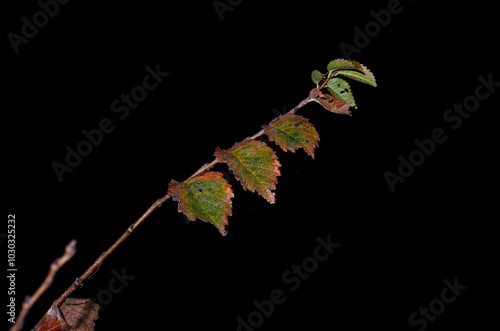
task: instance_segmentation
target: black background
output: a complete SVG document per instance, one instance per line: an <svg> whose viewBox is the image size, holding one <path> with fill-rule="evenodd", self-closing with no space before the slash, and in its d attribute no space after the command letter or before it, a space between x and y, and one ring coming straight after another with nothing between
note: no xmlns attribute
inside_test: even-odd
<svg viewBox="0 0 500 331"><path fill-rule="evenodd" d="M229 178L235 195L227 236L221 236L213 225L199 221L187 223L169 200L127 239L73 297L94 297L109 286L113 270L135 276L121 292L114 295L96 322L96 329L203 329L236 330L238 315L245 319L255 308L251 302L268 299L271 291L280 288L288 298L256 330L308 329L325 330L380 328L388 330L418 330L407 321L410 315L439 297L446 278L468 286L426 329L451 330L461 326L480 330L489 324L496 309L487 301L496 285L493 276L495 205L498 196L495 182L496 124L492 119L499 92L494 93L455 131L442 119L445 111L474 93L480 75L500 81L500 75L493 65L499 55L493 4L454 2L437 8L434 2L404 1L400 12L358 53L350 57L368 66L377 78L378 88L351 82L358 109L349 117L329 113L314 103L300 110L317 127L321 140L314 161L301 150L293 154L275 148L282 165L274 206L256 194L244 191L234 178ZM212 2L120 2L112 3L71 1L15 54L6 36L4 42L6 74L4 103L6 203L5 215L16 214L16 296L18 310L25 295L33 293L46 275L50 264L72 238L78 240L78 252L28 315L26 330L35 324L52 302L157 199L165 195L170 179L183 180L213 158L214 147L226 148L256 132L284 109L289 110L305 98L313 85L309 76L313 69L325 70L328 61L344 56L338 44L345 42L354 45L355 27L364 28L373 18L369 12L386 9L388 1L306 1L244 1L220 20ZM413 140L429 138L436 127L444 129L448 138L392 193L384 177L385 171L397 172L399 154L405 157L416 148ZM64 161L67 145L75 147L84 137L80 131L95 129L104 117L112 120L115 128L60 184L50 164ZM148 66L155 67L171 74L122 121L111 110L111 102L141 83ZM313 254L317 236L342 245L294 291L280 280L284 272ZM20 33L23 16L30 17L41 8L34 0L4 11L4 37L10 32ZM9 298L2 294L3 308ZM214 170L228 171L219 164Z"/></svg>

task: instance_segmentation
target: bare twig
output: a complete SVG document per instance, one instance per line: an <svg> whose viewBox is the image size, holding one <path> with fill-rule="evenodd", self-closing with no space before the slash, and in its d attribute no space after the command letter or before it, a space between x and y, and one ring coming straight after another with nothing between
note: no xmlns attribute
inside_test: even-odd
<svg viewBox="0 0 500 331"><path fill-rule="evenodd" d="M118 240L95 261L80 277L76 279L73 283L54 303L55 307L59 307L68 296L77 288L82 284L84 280L94 273L99 268L102 263L141 223L156 209L161 206L164 202L170 198L168 194L162 198L155 201L147 211L135 222L130 226L127 229Z"/></svg>
<svg viewBox="0 0 500 331"><path fill-rule="evenodd" d="M32 296L26 296L19 314L15 324L10 328L10 331L16 331L21 330L24 324L24 321L28 313L33 305L40 297L51 285L55 276L55 275L62 266L73 257L76 251L76 240L72 240L71 242L66 245L65 250L63 256L57 259L51 264L50 269L44 281Z"/></svg>
<svg viewBox="0 0 500 331"><path fill-rule="evenodd" d="M186 181L195 177L203 172L208 170L214 166L218 163L220 163L216 160L213 161L209 163L205 164L193 174L189 177Z"/></svg>

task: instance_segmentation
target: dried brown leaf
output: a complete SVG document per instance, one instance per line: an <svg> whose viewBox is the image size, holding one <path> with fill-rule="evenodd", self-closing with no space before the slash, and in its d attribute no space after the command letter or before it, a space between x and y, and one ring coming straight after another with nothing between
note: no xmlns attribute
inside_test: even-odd
<svg viewBox="0 0 500 331"><path fill-rule="evenodd" d="M57 306L53 305L42 318L35 326L32 331L71 331L72 329L70 325L65 321L61 312Z"/></svg>
<svg viewBox="0 0 500 331"><path fill-rule="evenodd" d="M94 331L94 321L98 319L99 304L95 303L90 299L67 298L60 307L60 309L67 323L72 327L72 331Z"/></svg>

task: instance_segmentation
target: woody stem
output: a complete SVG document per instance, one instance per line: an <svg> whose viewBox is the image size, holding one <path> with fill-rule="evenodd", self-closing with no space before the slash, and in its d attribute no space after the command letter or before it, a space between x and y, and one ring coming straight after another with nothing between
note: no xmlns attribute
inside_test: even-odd
<svg viewBox="0 0 500 331"><path fill-rule="evenodd" d="M84 280L94 273L103 262L138 226L156 209L161 206L164 202L170 198L168 194L162 198L155 201L145 213L135 222L130 226L127 229L115 243L103 253L99 257L80 277L76 279L70 287L53 303L56 307L60 306L67 297L76 289L81 285Z"/></svg>
<svg viewBox="0 0 500 331"><path fill-rule="evenodd" d="M323 83L318 89L319 90L323 89L331 78L333 78L337 73L338 72L334 70L330 72L328 76Z"/></svg>

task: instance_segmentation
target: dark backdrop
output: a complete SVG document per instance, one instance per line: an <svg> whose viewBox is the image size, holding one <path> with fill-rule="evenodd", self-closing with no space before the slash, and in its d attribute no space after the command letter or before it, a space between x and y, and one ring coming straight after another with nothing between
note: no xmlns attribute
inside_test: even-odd
<svg viewBox="0 0 500 331"><path fill-rule="evenodd" d="M354 81L351 85L359 108L349 117L329 113L314 103L299 111L314 123L321 137L314 161L301 150L286 154L273 145L282 164L274 206L256 194L244 191L233 177L229 178L236 197L225 238L210 223L185 221L171 200L155 211L73 296L96 298L104 307L96 324L96 330L147 328L196 330L201 329L237 330L240 319L253 322L255 330L337 330L379 328L390 330L451 330L463 325L476 330L487 326L495 310L487 300L496 286L492 273L497 190L495 182L496 126L492 119L500 92L489 92L489 97L474 104L480 77L500 82L500 73L492 66L498 58L493 5L457 3L435 7L435 2L403 1L397 7L393 1L347 2L234 1L220 17L212 2L116 2L112 4L75 1L59 5L58 12L44 22L42 14L39 32L14 49L8 33L22 34L23 17L32 22L41 5L32 0L4 11L5 94L4 98L6 213L16 215L16 298L18 311L25 295L33 293L45 276L50 264L72 238L78 240L78 253L58 274L54 283L32 310L25 329L34 325L51 303L157 199L165 195L170 179L183 180L212 159L215 147L227 148L260 130L260 126L299 103L313 86L309 76L313 69L325 70L328 61L346 56L340 45L357 47L349 56L370 68L377 78L377 89ZM69 172L58 179L53 168L54 162L66 163L67 147L74 148L103 121L114 128ZM142 83L148 67L170 73L128 114L123 108L113 113L113 102ZM429 141L434 129L442 129L447 138L419 162L416 141ZM340 244L324 262L312 259L319 240ZM445 112L465 102L474 110L459 123L456 116L445 121ZM254 300L268 310L271 293L282 293L281 301L267 317L257 311ZM290 272L305 260L310 271L299 284ZM391 189L386 178L388 172L403 177ZM410 169L399 164L411 156L421 164ZM370 41L356 35L368 28ZM5 258L7 238L3 237L1 256ZM380 12L388 8L396 12L389 18ZM385 22L375 24L375 12ZM227 168L219 164L214 170L227 172ZM446 284L455 284L458 297ZM9 298L3 294L3 308Z"/></svg>

